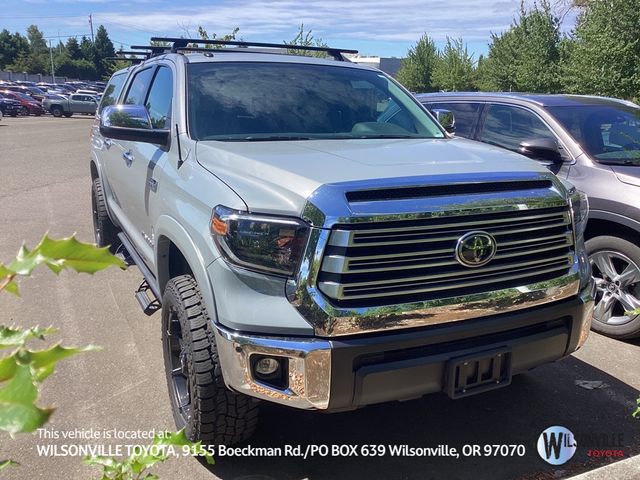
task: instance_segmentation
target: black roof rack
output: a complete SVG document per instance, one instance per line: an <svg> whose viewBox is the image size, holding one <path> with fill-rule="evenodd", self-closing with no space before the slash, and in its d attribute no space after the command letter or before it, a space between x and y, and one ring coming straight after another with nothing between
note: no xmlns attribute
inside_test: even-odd
<svg viewBox="0 0 640 480"><path fill-rule="evenodd" d="M150 53L146 52L136 51L130 51L118 50L120 51L115 51L116 55L144 55L148 57Z"/></svg>
<svg viewBox="0 0 640 480"><path fill-rule="evenodd" d="M134 50L147 50L147 54L151 56L163 54L172 47L168 46L150 45L145 46L143 45L131 45L130 48Z"/></svg>
<svg viewBox="0 0 640 480"><path fill-rule="evenodd" d="M342 49L330 47L305 46L256 42L232 41L195 39L168 37L152 37L150 41L165 42L172 43L172 47L144 47L147 48L161 49L159 52L152 51L152 54L159 54L164 53L166 49L170 48L175 54L178 50L184 50L199 51L194 49L198 47L187 48L191 44L216 45L226 46L249 47L276 48L280 49L324 52L337 60L342 61L346 60L342 53L358 54L357 50ZM140 48L135 45L130 48Z"/></svg>
<svg viewBox="0 0 640 480"><path fill-rule="evenodd" d="M138 64L146 60L149 57L121 57L115 56L117 57L106 57L105 60L110 61L121 61L130 62L133 64Z"/></svg>

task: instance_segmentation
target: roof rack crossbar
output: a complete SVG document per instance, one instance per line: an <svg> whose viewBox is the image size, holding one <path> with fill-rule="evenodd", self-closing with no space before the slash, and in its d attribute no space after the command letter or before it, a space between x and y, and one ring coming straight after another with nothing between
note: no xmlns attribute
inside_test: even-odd
<svg viewBox="0 0 640 480"><path fill-rule="evenodd" d="M190 44L221 45L226 45L242 47L253 47L276 48L292 50L297 50L325 52L337 60L344 61L343 53L358 54L357 50L342 49L330 47L306 46L270 43L237 41L232 41L196 39L190 39L170 37L152 37L151 41L167 42L172 43L171 51L176 52L180 49L185 49ZM162 48L170 48L168 47L159 47Z"/></svg>
<svg viewBox="0 0 640 480"><path fill-rule="evenodd" d="M151 56L163 54L172 47L168 46L152 45L131 45L130 48L136 50L147 50L147 55Z"/></svg>
<svg viewBox="0 0 640 480"><path fill-rule="evenodd" d="M130 57L119 57L115 56L117 57L106 57L105 60L110 61L121 61L130 62L133 64L137 64L142 62L146 60L147 58L148 57L141 58L143 57L138 57L134 58Z"/></svg>

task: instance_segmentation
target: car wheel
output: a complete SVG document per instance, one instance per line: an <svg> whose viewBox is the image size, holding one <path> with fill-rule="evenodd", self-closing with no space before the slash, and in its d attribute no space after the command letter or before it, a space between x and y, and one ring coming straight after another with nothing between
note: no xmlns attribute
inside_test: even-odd
<svg viewBox="0 0 640 480"><path fill-rule="evenodd" d="M596 301L592 324L593 330L613 338L622 339L632 338L640 336L640 314L628 313L640 308L640 247L624 239L610 236L598 236L587 241L586 246L596 284Z"/></svg>
<svg viewBox="0 0 640 480"><path fill-rule="evenodd" d="M99 178L95 178L92 184L92 214L95 242L100 247L104 247L108 246L112 253L116 252L121 243L118 237L118 228L112 222L108 215L105 196L102 185Z"/></svg>
<svg viewBox="0 0 640 480"><path fill-rule="evenodd" d="M4 115L2 111L0 109L0 121L2 120Z"/></svg>
<svg viewBox="0 0 640 480"><path fill-rule="evenodd" d="M62 116L63 112L63 109L59 106L55 106L51 108L51 112L53 116L58 118Z"/></svg>
<svg viewBox="0 0 640 480"><path fill-rule="evenodd" d="M164 358L167 381L174 419L178 428L186 428L187 436L193 441L202 441L208 444L219 444L232 445L247 439L253 434L257 425L258 413L258 401L251 397L235 393L228 389L224 382L210 321L197 284L191 275L183 275L171 279L166 286L162 301L162 329Z"/></svg>

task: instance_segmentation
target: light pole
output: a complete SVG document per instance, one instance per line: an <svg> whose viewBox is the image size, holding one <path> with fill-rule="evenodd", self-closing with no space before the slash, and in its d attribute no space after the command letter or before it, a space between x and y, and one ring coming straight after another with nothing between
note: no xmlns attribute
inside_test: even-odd
<svg viewBox="0 0 640 480"><path fill-rule="evenodd" d="M51 68L52 80L53 84L56 84L55 77L54 64L52 50L51 43L51 39L49 39L50 58L51 64Z"/></svg>

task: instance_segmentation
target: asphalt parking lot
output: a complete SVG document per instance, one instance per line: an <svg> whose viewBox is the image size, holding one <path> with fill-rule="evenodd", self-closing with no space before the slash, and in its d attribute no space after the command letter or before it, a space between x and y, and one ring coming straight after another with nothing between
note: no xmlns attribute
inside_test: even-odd
<svg viewBox="0 0 640 480"><path fill-rule="evenodd" d="M380 457L317 457L307 460L292 458L217 458L217 464L209 470L192 458L173 458L155 470L163 478L219 479L232 480L367 478L412 479L536 479L565 478L613 461L609 458L589 458L588 449L622 448L626 457L640 454L640 420L631 417L640 388L640 341L620 342L592 333L585 347L571 357L515 378L511 387L452 402L444 395L434 395L410 402L379 405L353 412L327 415L293 410L264 404L259 428L250 445L269 447L300 444L407 445L418 448L446 445L460 449L466 444L524 444L527 453L522 457ZM52 431L83 429L132 431L173 428L163 368L159 314L150 317L143 315L132 293L143 278L134 267L125 272L111 270L92 277L63 272L58 279L46 269L21 282L22 299L0 294L1 323L15 323L26 326L51 324L60 330L53 339L76 345L97 344L104 350L85 354L61 363L55 374L44 385L41 404L58 408L47 427ZM91 117L75 116L71 118L4 118L0 123L0 261L7 261L15 254L22 241L32 247L46 231L56 238L76 233L81 240L92 241L88 160ZM69 456L52 457L38 454L38 445L64 443L64 439L49 439L37 434L17 435L14 440L0 433L0 457L17 459L22 465L3 472L8 479L64 478L71 479L100 478L98 468L83 465L80 458ZM579 447L572 461L557 468L542 462L534 447L541 432L551 425L564 425L574 433ZM587 389L582 381L601 382L601 388Z"/></svg>

